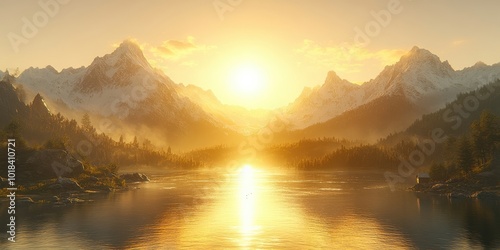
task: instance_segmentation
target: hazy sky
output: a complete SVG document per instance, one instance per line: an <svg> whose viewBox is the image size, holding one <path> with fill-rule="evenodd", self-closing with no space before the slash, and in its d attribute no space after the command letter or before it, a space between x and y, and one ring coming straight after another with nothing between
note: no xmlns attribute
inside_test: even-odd
<svg viewBox="0 0 500 250"><path fill-rule="evenodd" d="M143 47L146 56L154 66L161 69L177 83L193 84L213 91L223 103L270 108L286 105L299 95L304 87L322 84L329 70L335 70L341 78L360 83L376 76L386 64L395 63L403 53L415 45L428 49L457 69L469 66L480 60L488 64L500 62L500 47L498 43L500 36L500 1L483 1L365 0L338 1L318 0L224 0L132 1L116 0L110 1L94 0L80 1L46 0L34 1L0 0L0 69L54 66L58 70L68 67L88 66L94 58L112 52L115 46L125 39L133 39ZM35 32L26 28L26 20L35 25ZM365 35L362 39L355 29L362 30ZM51 3L49 10L39 3Z"/></svg>

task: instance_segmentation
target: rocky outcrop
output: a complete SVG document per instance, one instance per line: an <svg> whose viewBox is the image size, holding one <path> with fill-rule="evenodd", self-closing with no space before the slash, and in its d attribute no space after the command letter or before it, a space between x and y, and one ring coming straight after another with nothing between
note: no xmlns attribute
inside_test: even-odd
<svg viewBox="0 0 500 250"><path fill-rule="evenodd" d="M122 174L120 177L126 181L127 183L140 182L146 182L151 180L145 175L140 173L129 173L127 174Z"/></svg>
<svg viewBox="0 0 500 250"><path fill-rule="evenodd" d="M500 192L498 191L479 191L474 193L470 196L473 198L486 199L491 199L500 198Z"/></svg>
<svg viewBox="0 0 500 250"><path fill-rule="evenodd" d="M63 177L75 177L84 172L84 165L80 161L76 159L65 151L58 149L46 149L33 152L26 162L26 168L33 172L36 176L38 180L49 179Z"/></svg>
<svg viewBox="0 0 500 250"><path fill-rule="evenodd" d="M79 185L80 184L73 179L67 178L58 178L56 182L56 185L60 185L63 189L68 190L72 190L81 191L84 189Z"/></svg>
<svg viewBox="0 0 500 250"><path fill-rule="evenodd" d="M42 204L49 204L53 206L63 206L92 201L91 197L93 194L106 193L121 190L128 190L125 179L120 177L115 174L115 170L104 166L90 166L87 168L79 161L63 150L57 149L49 149L37 150L28 148L18 152L23 157L16 166L18 170L17 175L19 182L24 188L18 191L20 197L28 197L19 200L20 202ZM125 175L129 182L137 182L150 181L146 175L136 173ZM8 180L0 176L0 186L4 187L8 187ZM0 197L0 203L8 201L8 197Z"/></svg>
<svg viewBox="0 0 500 250"><path fill-rule="evenodd" d="M30 106L29 107L32 114L41 118L46 118L50 117L51 113L46 104L44 100L40 94L37 94L34 98Z"/></svg>
<svg viewBox="0 0 500 250"><path fill-rule="evenodd" d="M411 188L412 191L446 196L453 199L467 198L488 199L500 199L500 177L496 174L492 172L483 172L472 177L466 178L454 178L442 183L441 182L423 183L417 184Z"/></svg>
<svg viewBox="0 0 500 250"><path fill-rule="evenodd" d="M14 87L13 87L11 83L4 81L0 81L0 127L3 128L11 122L14 116L19 115L24 115L27 113L27 109L23 102L19 98Z"/></svg>

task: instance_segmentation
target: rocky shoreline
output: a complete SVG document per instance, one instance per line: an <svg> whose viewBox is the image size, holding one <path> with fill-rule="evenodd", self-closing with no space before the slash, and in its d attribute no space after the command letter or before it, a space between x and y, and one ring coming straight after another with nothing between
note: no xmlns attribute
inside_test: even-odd
<svg viewBox="0 0 500 250"><path fill-rule="evenodd" d="M66 151L62 149L36 149L28 148L17 151L21 157L16 161L16 168L13 183L10 183L7 179L0 176L0 202L9 202L9 198L5 197L13 191L5 189L15 187L15 199L16 203L38 204L48 204L56 206L63 206L91 202L94 196L101 194L107 194L112 192L125 191L131 189L127 184L145 182L150 181L146 175L139 173L128 173L118 174L118 166L112 164L96 166L82 162L74 157Z"/></svg>
<svg viewBox="0 0 500 250"><path fill-rule="evenodd" d="M16 204L31 204L50 205L54 207L63 207L71 205L93 202L93 198L99 195L108 194L112 192L120 192L135 189L138 187L131 187L125 184L119 185L110 185L109 183L117 182L120 183L138 183L151 181L146 175L139 173L129 173L118 176L113 174L104 178L99 178L95 176L91 176L83 180L81 184L73 178L61 178L45 180L27 185L29 187L16 191ZM6 180L0 177L0 183L3 188L6 184ZM9 198L1 197L0 202L9 202Z"/></svg>
<svg viewBox="0 0 500 250"><path fill-rule="evenodd" d="M449 198L467 198L490 199L500 199L500 178L497 173L487 172L468 178L453 178L443 182L438 182L420 183L410 188L410 190L419 193L424 193L443 196L447 196Z"/></svg>

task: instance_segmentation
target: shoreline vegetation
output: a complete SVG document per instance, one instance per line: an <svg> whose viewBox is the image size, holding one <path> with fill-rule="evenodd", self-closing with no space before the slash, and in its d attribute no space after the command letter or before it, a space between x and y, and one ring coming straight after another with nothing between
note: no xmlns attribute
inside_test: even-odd
<svg viewBox="0 0 500 250"><path fill-rule="evenodd" d="M500 198L500 152L499 148L500 140L500 123L499 118L487 111L483 111L479 118L472 122L468 130L462 135L457 138L449 138L443 154L443 160L438 162L434 162L429 171L430 177L432 181L429 183L419 183L410 189L416 192L421 192L434 194L445 195L451 198Z"/></svg>
<svg viewBox="0 0 500 250"><path fill-rule="evenodd" d="M95 166L87 163L83 163L75 159L65 151L61 150L41 150L25 149L18 155L29 155L29 157L20 157L24 160L17 164L15 192L16 194L16 202L22 203L43 204L49 204L57 207L80 203L91 202L93 196L97 195L129 190L131 187L127 184L150 181L146 175L138 173L127 173L119 174L117 165L112 164L101 166ZM61 157L65 158L67 166L71 166L71 171L65 172L63 176L56 176L57 169L52 169L48 162L54 163L61 159ZM8 201L5 197L11 191L7 191L7 187L10 187L8 179L0 177L0 184L2 196L1 201Z"/></svg>

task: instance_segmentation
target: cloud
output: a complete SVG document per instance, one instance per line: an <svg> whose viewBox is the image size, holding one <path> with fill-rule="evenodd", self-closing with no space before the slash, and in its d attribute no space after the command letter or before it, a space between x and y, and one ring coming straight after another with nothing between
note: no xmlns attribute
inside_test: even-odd
<svg viewBox="0 0 500 250"><path fill-rule="evenodd" d="M309 60L313 62L327 67L339 73L346 73L348 74L360 72L370 64L378 67L393 64L399 60L401 56L408 52L406 50L396 49L370 50L365 47L350 44L334 45L322 45L310 40L304 40L301 46L296 52L303 55Z"/></svg>
<svg viewBox="0 0 500 250"><path fill-rule="evenodd" d="M135 38L130 38L130 37L125 40L126 41L128 41L138 45L143 52L147 47L149 45L146 43L141 43ZM125 41L120 41L122 42L119 42L111 44L111 45L113 48L117 48Z"/></svg>
<svg viewBox="0 0 500 250"><path fill-rule="evenodd" d="M191 67L199 65L196 59L196 55L200 53L205 53L216 48L215 46L205 45L196 43L195 38L189 35L185 40L166 40L159 43L159 45L155 45L148 43L140 42L135 38L129 38L126 40L136 43L140 47L148 61L154 68L166 69L173 64L186 67ZM122 42L110 44L112 47L117 48Z"/></svg>
<svg viewBox="0 0 500 250"><path fill-rule="evenodd" d="M167 40L162 42L159 46L151 47L149 51L156 58L162 58L160 59L175 61L181 59L198 52L203 52L215 48L214 46L202 45L195 43L194 37L190 36L184 41L180 40Z"/></svg>

